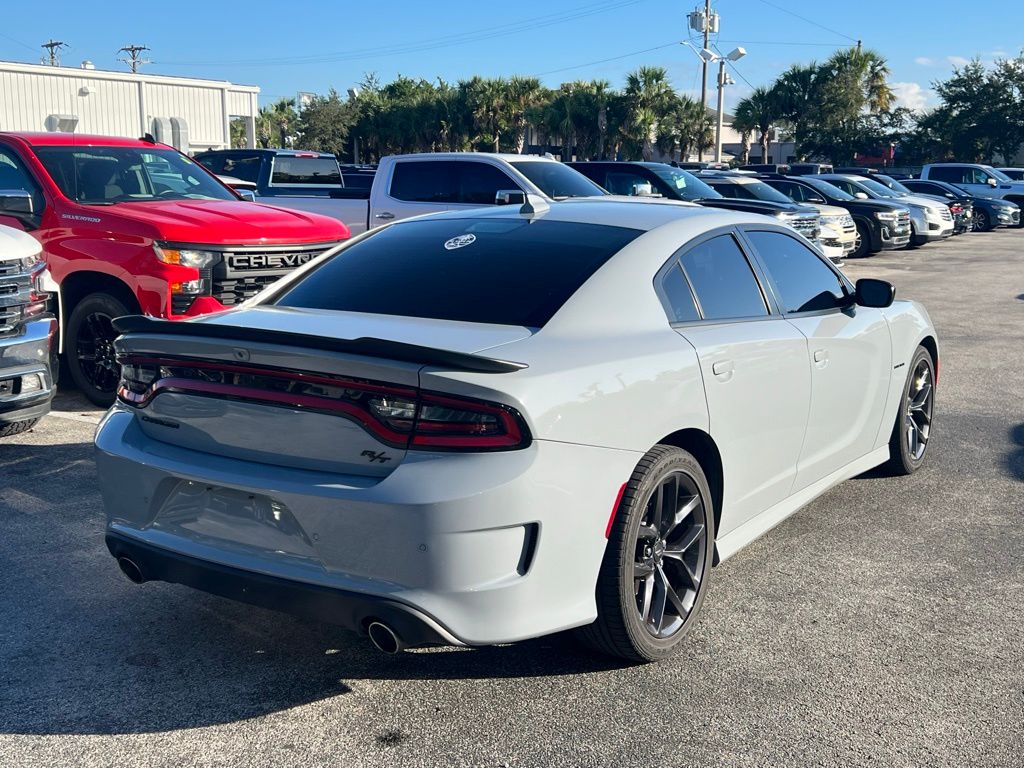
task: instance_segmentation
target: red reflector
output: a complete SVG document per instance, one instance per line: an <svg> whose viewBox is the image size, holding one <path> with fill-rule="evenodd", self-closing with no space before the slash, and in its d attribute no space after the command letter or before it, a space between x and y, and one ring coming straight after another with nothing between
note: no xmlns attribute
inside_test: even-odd
<svg viewBox="0 0 1024 768"><path fill-rule="evenodd" d="M606 540L610 537L610 533L627 484L625 482L619 489L606 526L605 536Z"/></svg>

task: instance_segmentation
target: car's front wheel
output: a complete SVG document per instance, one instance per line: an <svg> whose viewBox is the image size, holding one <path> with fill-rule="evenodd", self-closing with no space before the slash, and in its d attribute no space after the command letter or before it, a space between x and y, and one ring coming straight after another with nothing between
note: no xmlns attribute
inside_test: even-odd
<svg viewBox="0 0 1024 768"><path fill-rule="evenodd" d="M893 474L904 475L917 471L923 463L931 436L935 396L935 376L934 362L928 350L919 346L909 366L908 378L905 383L896 420L890 440L890 455L889 468Z"/></svg>
<svg viewBox="0 0 1024 768"><path fill-rule="evenodd" d="M116 298L107 294L96 293L85 297L76 305L69 318L65 347L69 373L75 384L90 401L101 407L108 407L113 404L120 375L120 367L117 362L113 343L118 334L113 328L112 321L116 318L130 313L125 305Z"/></svg>
<svg viewBox="0 0 1024 768"><path fill-rule="evenodd" d="M856 222L856 233L855 246L851 256L857 258L868 257L871 253L871 236L870 231L867 225L861 222Z"/></svg>
<svg viewBox="0 0 1024 768"><path fill-rule="evenodd" d="M597 585L598 618L595 623L581 629L581 635L588 644L602 652L632 661L645 662L661 659L671 654L690 630L702 606L713 560L714 534L714 510L709 486L703 469L691 454L675 446L657 445L638 464L624 490L611 530Z"/></svg>
<svg viewBox="0 0 1024 768"><path fill-rule="evenodd" d="M992 229L991 219L985 211L981 210L975 210L973 217L973 230L975 231L986 232Z"/></svg>

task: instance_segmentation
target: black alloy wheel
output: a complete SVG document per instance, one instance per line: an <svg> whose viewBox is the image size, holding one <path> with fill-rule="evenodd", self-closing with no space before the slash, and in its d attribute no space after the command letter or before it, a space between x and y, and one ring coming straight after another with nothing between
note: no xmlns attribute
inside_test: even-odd
<svg viewBox="0 0 1024 768"><path fill-rule="evenodd" d="M973 231L986 232L992 229L991 219L985 211L981 210L975 210L973 217Z"/></svg>
<svg viewBox="0 0 1024 768"><path fill-rule="evenodd" d="M935 385L934 363L930 354L924 347L918 347L910 366L910 372L904 388L899 411L890 441L890 467L895 474L912 474L923 464L931 436L934 415Z"/></svg>
<svg viewBox="0 0 1024 768"><path fill-rule="evenodd" d="M93 403L102 407L109 407L114 401L120 377L120 367L117 363L114 342L118 334L114 329L112 323L115 318L129 314L124 305L114 297L102 294L93 294L80 301L71 314L65 345L69 373L80 391Z"/></svg>
<svg viewBox="0 0 1024 768"><path fill-rule="evenodd" d="M693 455L676 446L656 445L640 460L625 487L611 526L607 546L598 576L596 597L598 617L594 623L577 631L582 640L600 652L637 662L649 662L670 656L689 632L701 610L710 575L714 551L715 522L712 495L703 468Z"/></svg>

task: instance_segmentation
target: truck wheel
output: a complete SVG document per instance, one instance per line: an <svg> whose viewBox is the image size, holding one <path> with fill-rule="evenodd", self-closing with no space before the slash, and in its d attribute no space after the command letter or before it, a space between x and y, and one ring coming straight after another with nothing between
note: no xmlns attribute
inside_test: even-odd
<svg viewBox="0 0 1024 768"><path fill-rule="evenodd" d="M30 430L40 419L28 419L28 420L13 422L5 424L0 424L0 437L7 437L16 435Z"/></svg>
<svg viewBox="0 0 1024 768"><path fill-rule="evenodd" d="M96 293L87 296L76 305L69 318L65 346L69 374L80 391L93 403L102 407L108 407L113 404L120 377L120 366L116 363L113 342L117 335L112 326L113 319L129 314L128 308L118 299L108 294Z"/></svg>
<svg viewBox="0 0 1024 768"><path fill-rule="evenodd" d="M596 593L598 616L596 622L577 631L582 640L598 651L635 662L649 662L670 656L693 626L702 606L712 564L715 532L712 496L703 470L693 455L675 446L659 445L650 450L638 464L626 486L616 513L598 578Z"/></svg>

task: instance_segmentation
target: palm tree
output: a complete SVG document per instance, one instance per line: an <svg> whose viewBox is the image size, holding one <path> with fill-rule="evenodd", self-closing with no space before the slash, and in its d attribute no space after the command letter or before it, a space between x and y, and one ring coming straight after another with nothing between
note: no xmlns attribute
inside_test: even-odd
<svg viewBox="0 0 1024 768"><path fill-rule="evenodd" d="M643 159L648 161L652 159L660 121L670 112L675 95L668 80L667 71L661 67L642 67L628 74L624 94L627 104L627 117L624 129L627 139L636 146L640 147Z"/></svg>
<svg viewBox="0 0 1024 768"><path fill-rule="evenodd" d="M688 158L691 148L703 148L711 143L711 121L706 109L702 108L699 102L685 95L675 96L671 109L660 122L657 144L660 151L672 160Z"/></svg>
<svg viewBox="0 0 1024 768"><path fill-rule="evenodd" d="M533 108L545 98L546 91L537 77L529 77L513 76L505 84L506 92L504 100L507 110L509 127L514 137L514 152L521 154L525 147L528 125L528 116Z"/></svg>
<svg viewBox="0 0 1024 768"><path fill-rule="evenodd" d="M295 99L282 98L268 106L260 108L257 120L257 134L260 145L265 148L270 147L288 147L289 129L293 127L297 121L298 117L295 108Z"/></svg>
<svg viewBox="0 0 1024 768"><path fill-rule="evenodd" d="M742 110L737 107L731 127L740 134L741 148L740 162L745 165L749 163L750 143L751 134L758 128L752 120L751 111L745 108Z"/></svg>
<svg viewBox="0 0 1024 768"><path fill-rule="evenodd" d="M763 163L768 162L772 129L782 117L782 105L780 95L777 89L762 86L754 89L750 95L741 100L737 106L735 114L740 123L753 126L759 132Z"/></svg>
<svg viewBox="0 0 1024 768"><path fill-rule="evenodd" d="M798 153L803 154L801 150L806 137L807 126L816 120L823 103L822 84L822 68L814 61L807 65L793 65L778 78L774 87L779 95L782 116L792 130Z"/></svg>

